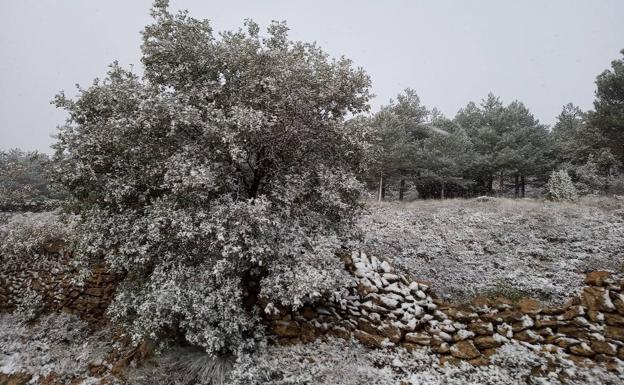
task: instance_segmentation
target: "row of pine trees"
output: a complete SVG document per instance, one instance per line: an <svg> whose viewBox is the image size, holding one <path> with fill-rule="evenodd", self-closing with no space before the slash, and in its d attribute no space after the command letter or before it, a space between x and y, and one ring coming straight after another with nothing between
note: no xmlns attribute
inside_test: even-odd
<svg viewBox="0 0 624 385"><path fill-rule="evenodd" d="M490 194L524 197L528 189L542 187L553 171L565 169L579 185L581 192L594 193L613 190L618 170L624 162L624 60L615 60L611 68L598 76L594 110L585 112L572 104L565 105L554 125L550 127L539 122L522 102L514 101L506 105L496 95L490 94L479 103L470 102L451 119L444 116L437 110L425 108L414 90L408 89L370 118L361 118L359 123L368 125L374 133L376 145L371 156L371 164L364 178L379 200L392 198L402 200L409 194L424 198L465 197Z"/></svg>
<svg viewBox="0 0 624 385"><path fill-rule="evenodd" d="M372 144L366 156L368 167L359 175L379 200L414 198L449 198L496 194L524 198L530 188L538 193L554 171L564 170L569 174L580 193L624 193L624 59L612 61L612 68L597 76L594 110L584 111L572 104L565 105L552 127L540 123L522 102L514 101L506 105L495 95L489 94L478 104L471 101L450 120L437 110L425 108L415 90L408 89L372 116L351 119L352 128L366 131ZM14 150L6 152L0 151L0 207L9 207L15 202L41 202L64 195L49 190L47 170L51 169L50 159L44 154Z"/></svg>

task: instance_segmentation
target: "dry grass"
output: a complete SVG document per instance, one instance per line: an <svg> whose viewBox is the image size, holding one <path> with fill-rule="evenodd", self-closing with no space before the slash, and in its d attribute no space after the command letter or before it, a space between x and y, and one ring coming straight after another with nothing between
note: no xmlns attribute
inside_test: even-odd
<svg viewBox="0 0 624 385"><path fill-rule="evenodd" d="M218 357L214 357L209 355L203 350L192 348L180 348L169 351L166 355L156 357L152 362L146 363L140 368L130 372L129 376L132 384L139 385L225 385L234 363L234 358L230 356Z"/></svg>
<svg viewBox="0 0 624 385"><path fill-rule="evenodd" d="M519 208L532 209L547 207L555 207L573 209L580 207L591 207L609 211L612 210L624 209L624 197L614 196L601 196L591 195L581 197L577 202L552 202L544 199L524 198L517 199L498 197L491 197L487 196L469 199L458 198L441 200L437 199L405 201L380 201L369 199L364 202L365 208L390 207L400 207L407 210L414 209L436 209L442 207L453 207L476 208L483 207L509 209L515 209Z"/></svg>

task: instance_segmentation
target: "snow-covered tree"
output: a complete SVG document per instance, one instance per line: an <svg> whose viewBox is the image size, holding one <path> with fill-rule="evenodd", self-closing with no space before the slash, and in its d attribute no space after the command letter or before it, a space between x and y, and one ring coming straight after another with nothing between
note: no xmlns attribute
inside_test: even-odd
<svg viewBox="0 0 624 385"><path fill-rule="evenodd" d="M552 173L546 185L546 198L553 201L565 201L563 200L573 201L578 198L578 193L567 171L565 170L560 170Z"/></svg>
<svg viewBox="0 0 624 385"><path fill-rule="evenodd" d="M49 184L48 169L50 165L49 157L45 154L37 152L26 152L19 149L13 149L8 151L0 151L0 209L8 210L17 209L22 209L30 205L40 205L62 196L58 191L54 191Z"/></svg>
<svg viewBox="0 0 624 385"><path fill-rule="evenodd" d="M606 143L619 163L624 163L624 48L620 52L623 56L622 58L611 61L611 69L606 70L599 75L596 80L597 89L595 94L594 107L595 111L589 111L589 121L590 125L598 129L601 133L607 139Z"/></svg>
<svg viewBox="0 0 624 385"><path fill-rule="evenodd" d="M373 133L375 146L372 155L373 161L369 171L368 179L378 183L378 200L384 200L386 189L392 180L399 181L399 199L403 199L405 180L411 178L415 172L414 153L416 141L427 136L428 130L426 126L426 122L429 112L421 103L420 99L414 90L406 89L403 93L398 95L396 102L391 100L389 105L382 106L379 112L370 118L369 123Z"/></svg>
<svg viewBox="0 0 624 385"><path fill-rule="evenodd" d="M96 81L72 100L60 94L54 102L70 114L66 124L59 129L55 151L58 178L71 194L74 208L82 215L80 248L85 255L106 260L114 267L128 272L109 313L114 319L126 322L133 337L165 341L164 337L182 338L212 354L236 354L253 347L263 336L258 322L265 304L297 307L349 281L335 253L348 238L357 211L360 186L353 174L362 157L364 133L355 125L345 125L345 116L368 110L370 77L346 59L332 59L314 44L289 41L284 23L272 23L263 37L257 24L247 20L244 29L214 35L209 22L192 18L185 12L170 14L167 1L158 0L151 11L155 22L144 29L142 50L143 78L113 63L105 79Z"/></svg>

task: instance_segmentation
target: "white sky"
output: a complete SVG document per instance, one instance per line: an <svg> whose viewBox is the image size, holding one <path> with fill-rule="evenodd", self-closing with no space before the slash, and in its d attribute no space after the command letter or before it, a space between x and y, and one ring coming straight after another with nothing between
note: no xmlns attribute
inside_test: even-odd
<svg viewBox="0 0 624 385"><path fill-rule="evenodd" d="M373 80L373 112L406 87L414 88L428 107L436 107L450 117L470 101L480 101L490 90L507 102L517 99L524 102L542 123L552 124L565 103L572 102L584 109L591 109L596 75L608 68L624 46L624 0L525 0L419 1L379 0L253 1L171 0L172 9L188 9L193 17L210 19L216 31L241 27L244 18L252 18L265 27L272 19L288 21L293 39L317 42L332 55L345 55L367 70ZM64 114L48 103L60 89L74 95L74 84L88 85L94 78L103 76L109 63L116 59L123 65L140 65L140 30L150 21L149 10L152 0L109 0L105 1L51 0L0 0L0 149L18 147L48 152L56 126L64 121Z"/></svg>

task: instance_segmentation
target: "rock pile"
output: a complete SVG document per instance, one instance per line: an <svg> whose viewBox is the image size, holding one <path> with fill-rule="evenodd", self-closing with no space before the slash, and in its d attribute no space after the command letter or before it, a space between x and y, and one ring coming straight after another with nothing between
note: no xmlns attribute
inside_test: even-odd
<svg viewBox="0 0 624 385"><path fill-rule="evenodd" d="M441 361L465 360L476 365L485 364L498 347L513 339L536 350L568 353L573 360L582 361L589 359L616 367L619 360L624 360L624 294L622 290L623 280L617 281L607 272L589 273L581 296L573 298L563 305L555 307L542 307L536 300L524 299L515 304L503 299L496 300L478 299L473 303L463 306L452 305L436 299L431 295L427 284L409 281L386 262L360 252L355 252L350 256L343 257L346 267L355 277L357 284L350 288L333 294L329 299L315 308L307 307L295 313L290 312L271 315L272 331L282 343L305 342L325 333L347 338L354 337L369 347L382 348L400 345L410 349L427 346L440 355Z"/></svg>

